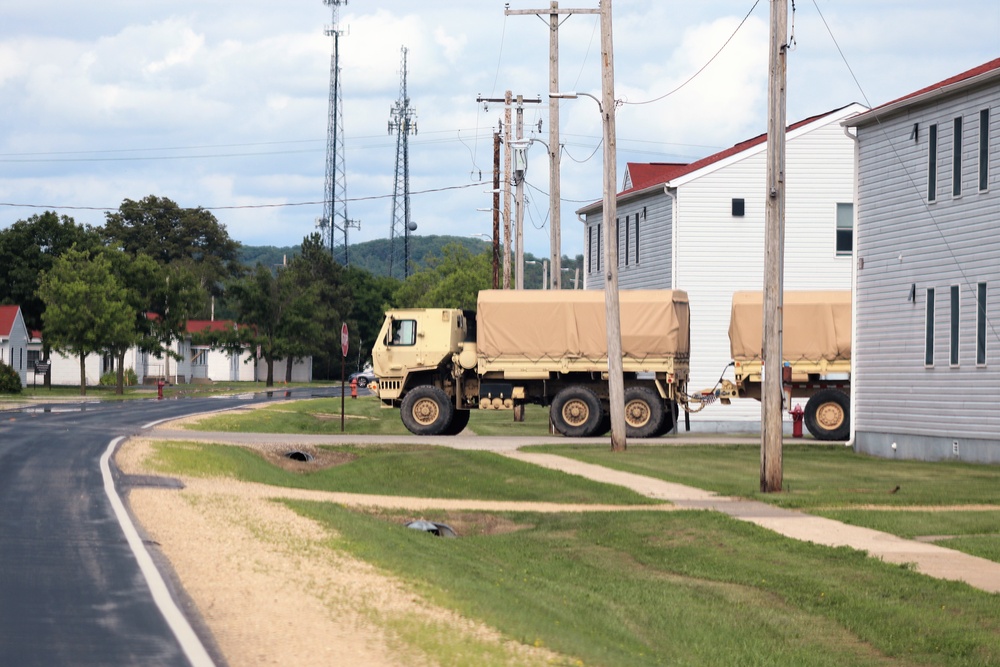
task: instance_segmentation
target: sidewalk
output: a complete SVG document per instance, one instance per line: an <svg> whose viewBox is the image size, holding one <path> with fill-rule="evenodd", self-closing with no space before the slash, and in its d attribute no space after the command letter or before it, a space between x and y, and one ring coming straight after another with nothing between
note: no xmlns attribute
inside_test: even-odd
<svg viewBox="0 0 1000 667"><path fill-rule="evenodd" d="M565 437L443 437L261 434L205 432L165 428L152 430L144 435L154 439L207 441L240 444L279 442L289 446L308 445L414 443L452 447L458 449L491 451L521 461L602 482L624 486L649 497L667 501L681 508L714 510L740 520L751 522L790 538L833 547L845 546L860 550L890 563L914 564L916 571L932 577L963 582L987 592L1000 593L1000 563L969 555L932 544L900 538L889 534L773 506L766 503L722 496L700 489L586 463L556 455L520 452L519 447L534 444L568 444ZM700 434L699 440L760 442L756 439L734 437L710 437ZM576 443L607 444L607 438L571 439Z"/></svg>

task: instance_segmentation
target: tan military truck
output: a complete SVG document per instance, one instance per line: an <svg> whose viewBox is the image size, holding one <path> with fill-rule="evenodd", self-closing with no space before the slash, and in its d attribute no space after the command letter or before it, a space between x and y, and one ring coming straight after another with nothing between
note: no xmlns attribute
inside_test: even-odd
<svg viewBox="0 0 1000 667"><path fill-rule="evenodd" d="M782 347L784 392L792 399L805 398L804 422L810 433L819 440L847 440L850 428L851 316L851 292L845 291L785 291L783 297L783 324ZM735 292L733 298L729 333L736 384L725 382L719 395L724 400L735 397L747 397L760 400L763 374L762 352L762 330L763 296L761 291Z"/></svg>
<svg viewBox="0 0 1000 667"><path fill-rule="evenodd" d="M608 370L604 293L599 291L564 291L486 290L479 293L476 312L448 309L401 309L388 311L373 353L373 367L378 380L378 394L384 406L400 408L402 421L415 435L456 434L467 425L471 410L510 410L529 403L550 407L550 421L557 432L569 436L590 436L606 433L610 428L607 375ZM680 290L621 291L620 300L627 436L656 437L674 428L678 402L685 396L689 359L689 311L687 295Z"/></svg>

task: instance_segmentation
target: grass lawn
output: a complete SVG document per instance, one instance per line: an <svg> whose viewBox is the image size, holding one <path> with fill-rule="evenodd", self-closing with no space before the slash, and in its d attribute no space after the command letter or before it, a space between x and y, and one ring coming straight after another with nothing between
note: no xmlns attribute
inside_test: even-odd
<svg viewBox="0 0 1000 667"><path fill-rule="evenodd" d="M297 401L256 409L251 413L242 412L226 413L208 417L188 426L192 430L243 432L271 432L305 434L333 434L341 432L341 399L337 397ZM377 397L369 395L357 399L345 398L345 433L387 435L410 435L400 418L398 409L383 408ZM496 411L476 410L472 411L468 428L478 435L514 435L535 436L548 434L548 409L529 404L523 422L513 422L513 411Z"/></svg>
<svg viewBox="0 0 1000 667"><path fill-rule="evenodd" d="M175 441L155 442L154 468L166 474L231 477L239 480L295 488L380 495L501 500L539 501L569 503L639 505L660 503L620 486L600 483L527 464L491 452L461 451L431 446L411 445L338 446L322 448L343 454L350 462L307 473L290 472L272 464L255 452L239 447Z"/></svg>
<svg viewBox="0 0 1000 667"><path fill-rule="evenodd" d="M1000 562L1000 467L954 462L893 461L860 455L840 445L785 445L783 449L784 490L777 494L762 494L759 490L760 451L757 445L709 446L630 445L628 451L618 455L604 448L570 445L548 445L529 448L657 478L806 511L854 525L867 527L905 537L935 537L934 543ZM991 511L954 510L958 506L990 505L999 508ZM910 511L907 507L935 509L932 511Z"/></svg>
<svg viewBox="0 0 1000 667"><path fill-rule="evenodd" d="M1000 665L1000 614L997 597L957 583L935 580L847 549L832 549L786 539L764 529L709 512L561 514L504 514L497 517L520 529L444 540L402 527L403 516L365 514L329 504L288 501L295 510L330 525L341 536L333 544L410 582L419 595L485 623L524 643L547 647L567 657L565 664L632 666L681 665ZM449 514L441 511L434 519L449 522Z"/></svg>

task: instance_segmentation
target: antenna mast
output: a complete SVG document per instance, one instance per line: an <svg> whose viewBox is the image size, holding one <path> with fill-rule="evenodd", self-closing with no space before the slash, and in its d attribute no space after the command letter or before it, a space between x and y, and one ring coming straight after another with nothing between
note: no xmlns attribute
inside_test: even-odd
<svg viewBox="0 0 1000 667"><path fill-rule="evenodd" d="M352 227L360 229L360 222L348 219L346 201L346 175L344 151L343 108L339 60L339 39L343 32L339 26L339 6L347 4L347 0L323 0L332 10L332 24L325 29L325 34L333 37L333 52L331 57L327 155L324 196L324 208L322 217L317 220L325 245L330 249L331 255L335 260L345 265L349 265L348 246L348 230Z"/></svg>
<svg viewBox="0 0 1000 667"><path fill-rule="evenodd" d="M401 80L399 97L391 109L388 124L388 131L390 135L395 131L397 136L392 219L390 237L389 268L388 276L392 277L394 269L401 269L403 279L407 278L410 272L409 251L409 233L416 230L416 224L411 220L410 213L409 163L408 156L408 135L417 133L416 110L410 107L410 101L407 92L407 49L404 45L401 49ZM402 248L400 249L400 238L402 236Z"/></svg>

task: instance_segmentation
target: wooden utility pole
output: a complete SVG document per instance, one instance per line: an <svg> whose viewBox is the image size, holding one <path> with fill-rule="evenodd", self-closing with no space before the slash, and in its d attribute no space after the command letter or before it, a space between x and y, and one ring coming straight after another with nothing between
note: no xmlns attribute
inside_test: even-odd
<svg viewBox="0 0 1000 667"><path fill-rule="evenodd" d="M511 197L511 157L512 153L511 120L511 111L512 91L506 90L504 101L505 105L504 126L504 206L503 215L504 237L503 262L503 289L510 289L511 257L511 221L510 217Z"/></svg>
<svg viewBox="0 0 1000 667"><path fill-rule="evenodd" d="M600 6L601 16L602 94L601 110L603 123L604 159L603 216L606 273L605 278L606 327L607 331L609 400L610 406L612 451L623 451L627 448L624 409L624 396L620 308L618 288L618 233L616 219L616 140L613 43L612 36L612 0L601 0Z"/></svg>
<svg viewBox="0 0 1000 667"><path fill-rule="evenodd" d="M500 253L500 151L501 139L498 129L494 134L493 179L493 193L492 266L492 289L498 289L500 285L499 265Z"/></svg>
<svg viewBox="0 0 1000 667"><path fill-rule="evenodd" d="M549 135L548 148L550 163L549 181L550 203L550 245L551 285L552 289L561 289L561 155L560 140L559 99L549 97ZM519 10L505 9L505 15L541 15L547 13L549 24L549 93L559 92L559 43L558 36L560 15L585 14L598 14L600 9L560 9L558 0L551 0L549 9L527 9Z"/></svg>
<svg viewBox="0 0 1000 667"><path fill-rule="evenodd" d="M515 288L519 290L524 289L524 254L523 245L524 191L525 151L523 143L524 126L523 121L523 111L524 97L519 94L516 99L516 126L515 130L517 144L515 148L514 169L515 191L515 259L516 268Z"/></svg>
<svg viewBox="0 0 1000 667"><path fill-rule="evenodd" d="M782 451L783 384L782 369L782 310L785 195L785 139L786 127L785 98L786 92L787 0L771 0L770 13L770 39L766 193L762 354L764 362L764 374L761 405L762 418L760 490L765 493L781 491L783 474Z"/></svg>

